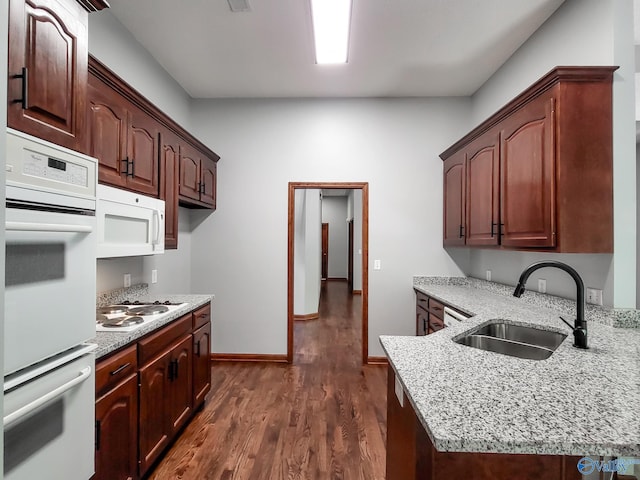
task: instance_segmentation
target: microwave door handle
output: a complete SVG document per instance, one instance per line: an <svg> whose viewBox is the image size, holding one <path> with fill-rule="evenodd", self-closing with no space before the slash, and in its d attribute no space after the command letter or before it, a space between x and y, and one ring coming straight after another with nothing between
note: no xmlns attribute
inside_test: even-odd
<svg viewBox="0 0 640 480"><path fill-rule="evenodd" d="M158 245L160 241L160 214L158 210L153 210L153 215L154 227L155 231L154 238L152 244L154 245Z"/></svg>
<svg viewBox="0 0 640 480"><path fill-rule="evenodd" d="M5 231L29 231L33 232L78 233L91 233L93 229L88 225L55 224L47 224L23 222L7 221L5 224Z"/></svg>
<svg viewBox="0 0 640 480"><path fill-rule="evenodd" d="M89 366L80 370L78 376L58 387L50 391L41 397L21 407L14 412L3 417L3 426L6 428L17 421L63 394L67 391L84 381L89 377L92 371L91 367Z"/></svg>

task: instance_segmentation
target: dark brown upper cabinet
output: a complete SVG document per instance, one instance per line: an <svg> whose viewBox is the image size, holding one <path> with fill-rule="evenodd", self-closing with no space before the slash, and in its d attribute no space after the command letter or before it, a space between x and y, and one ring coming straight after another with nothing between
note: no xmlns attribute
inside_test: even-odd
<svg viewBox="0 0 640 480"><path fill-rule="evenodd" d="M165 248L178 248L178 206L216 210L217 162L220 157L191 135L99 61L89 56L88 118L88 142L87 153L99 159L99 182L157 197L165 201Z"/></svg>
<svg viewBox="0 0 640 480"><path fill-rule="evenodd" d="M444 226L443 245L448 246L462 245L494 248L537 250L570 253L609 253L613 251L613 210L612 77L617 67L557 67L440 155L444 162Z"/></svg>
<svg viewBox="0 0 640 480"><path fill-rule="evenodd" d="M180 167L179 195L181 203L186 206L210 208L215 210L216 206L216 178L217 158L208 157L193 147L187 145L181 150Z"/></svg>
<svg viewBox="0 0 640 480"><path fill-rule="evenodd" d="M89 137L88 153L99 159L99 182L128 189L139 193L157 197L159 180L158 167L158 143L160 124L94 77L91 77L89 83L89 107L88 111Z"/></svg>
<svg viewBox="0 0 640 480"><path fill-rule="evenodd" d="M8 104L7 122L10 127L69 148L81 151L85 146L88 43L88 13L76 0L10 0L9 9Z"/></svg>
<svg viewBox="0 0 640 480"><path fill-rule="evenodd" d="M165 248L172 249L177 248L178 242L178 193L180 150L180 139L173 133L166 129L162 129L160 136L160 198L165 201Z"/></svg>
<svg viewBox="0 0 640 480"><path fill-rule="evenodd" d="M465 245L465 157L463 152L459 152L444 160L444 170L443 174L444 180L444 224L443 228L445 245Z"/></svg>

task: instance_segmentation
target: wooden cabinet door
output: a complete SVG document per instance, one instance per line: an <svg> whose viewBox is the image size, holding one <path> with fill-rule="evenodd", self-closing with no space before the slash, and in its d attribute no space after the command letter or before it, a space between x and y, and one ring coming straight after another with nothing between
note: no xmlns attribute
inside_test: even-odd
<svg viewBox="0 0 640 480"><path fill-rule="evenodd" d="M157 122L145 113L132 106L129 109L128 148L128 158L132 162L127 180L129 188L141 193L156 197L158 196L158 168L159 158L158 154L159 126Z"/></svg>
<svg viewBox="0 0 640 480"><path fill-rule="evenodd" d="M211 374L210 351L211 323L208 322L193 333L193 343L194 347L193 364L193 404L194 408L203 403L207 394L211 388Z"/></svg>
<svg viewBox="0 0 640 480"><path fill-rule="evenodd" d="M444 191L444 210L443 245L465 245L465 158L463 153L457 153L444 161L444 183L443 187Z"/></svg>
<svg viewBox="0 0 640 480"><path fill-rule="evenodd" d="M201 175L200 170L201 164L201 160L200 156L194 149L187 145L182 145L180 161L180 170L179 195L196 200L200 200L200 189Z"/></svg>
<svg viewBox="0 0 640 480"><path fill-rule="evenodd" d="M173 249L177 248L178 242L178 195L180 143L177 136L164 129L160 136L160 183L159 187L160 193L160 199L165 200L165 248L169 249Z"/></svg>
<svg viewBox="0 0 640 480"><path fill-rule="evenodd" d="M87 13L75 0L10 0L8 86L8 126L66 147L81 151L85 150L86 112L86 96L88 53Z"/></svg>
<svg viewBox="0 0 640 480"><path fill-rule="evenodd" d="M170 422L170 433L173 434L179 430L186 422L189 418L192 412L193 386L192 380L193 368L192 364L193 340L190 334L172 349L171 360L173 365L172 369L169 394L170 404L169 416Z"/></svg>
<svg viewBox="0 0 640 480"><path fill-rule="evenodd" d="M137 478L137 444L138 432L137 428L138 408L138 395L137 374L133 374L115 388L111 390L96 401L96 433L95 474L92 480L133 480Z"/></svg>
<svg viewBox="0 0 640 480"><path fill-rule="evenodd" d="M416 416L406 395L402 392L402 405L396 395L395 384L395 374L392 367L388 365L387 382L387 440L386 463L386 478L390 480L411 480L423 477L416 476Z"/></svg>
<svg viewBox="0 0 640 480"><path fill-rule="evenodd" d="M214 211L216 207L216 172L217 166L216 162L211 159L206 157L202 157L201 164L201 191L200 200L210 206L211 206Z"/></svg>
<svg viewBox="0 0 640 480"><path fill-rule="evenodd" d="M500 133L501 149L501 215L503 224L501 241L502 245L517 247L555 247L555 201L554 108L554 99L544 96L530 102L526 107L517 111L505 119Z"/></svg>
<svg viewBox="0 0 640 480"><path fill-rule="evenodd" d="M88 115L88 154L99 159L99 182L115 186L121 187L126 185L126 172L127 166L124 161L127 155L127 119L128 115L126 107L114 96L107 95L100 86L90 83L88 90L88 100L89 104Z"/></svg>
<svg viewBox="0 0 640 480"><path fill-rule="evenodd" d="M169 373L172 350L167 350L164 354L140 369L139 374L140 387L139 398L139 475L143 476L150 466L169 443L170 400L167 398L171 391Z"/></svg>
<svg viewBox="0 0 640 480"><path fill-rule="evenodd" d="M499 241L499 197L499 175L500 171L499 142L499 137L497 133L488 133L473 142L465 149L466 155L466 241L467 245L497 245Z"/></svg>

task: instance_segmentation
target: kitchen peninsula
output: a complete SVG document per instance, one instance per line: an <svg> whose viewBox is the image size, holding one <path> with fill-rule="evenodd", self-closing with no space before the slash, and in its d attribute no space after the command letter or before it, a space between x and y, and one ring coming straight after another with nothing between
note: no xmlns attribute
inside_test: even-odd
<svg viewBox="0 0 640 480"><path fill-rule="evenodd" d="M558 317L571 315L576 302L528 292L520 299L512 297L512 287L474 279L414 277L415 289L454 307L473 314L471 318L430 335L413 337L381 336L380 341L389 359L387 478L581 478L576 467L579 459L587 456L640 456L640 421L636 413L640 408L640 329L612 327L638 325L632 315L589 307L586 316L589 326L589 350L573 348L569 329ZM541 328L570 334L546 361L526 360L460 345L455 340L495 319L514 324L534 324Z"/></svg>

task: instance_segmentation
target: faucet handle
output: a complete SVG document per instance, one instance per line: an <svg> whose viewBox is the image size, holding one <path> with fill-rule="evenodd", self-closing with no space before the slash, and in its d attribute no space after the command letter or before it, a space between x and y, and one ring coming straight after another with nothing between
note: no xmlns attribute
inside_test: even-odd
<svg viewBox="0 0 640 480"><path fill-rule="evenodd" d="M571 328L574 332L576 327L572 325L565 319L561 316L559 318L570 328Z"/></svg>
<svg viewBox="0 0 640 480"><path fill-rule="evenodd" d="M584 349L588 349L587 342L587 335L586 322L584 322L584 325L573 326L566 320L562 316L558 317L568 326L572 329L574 337L574 346L578 348Z"/></svg>

